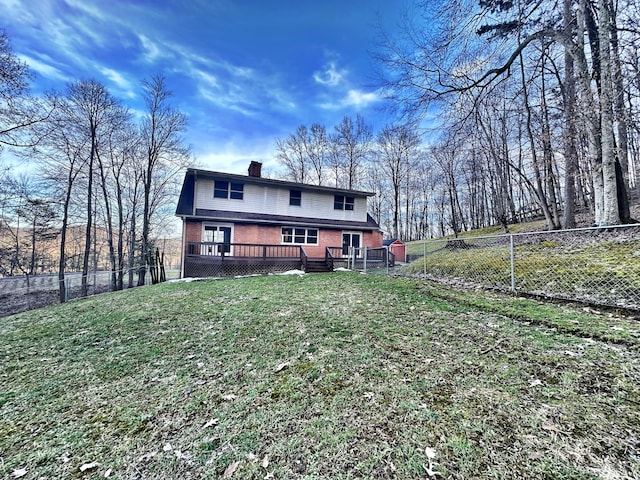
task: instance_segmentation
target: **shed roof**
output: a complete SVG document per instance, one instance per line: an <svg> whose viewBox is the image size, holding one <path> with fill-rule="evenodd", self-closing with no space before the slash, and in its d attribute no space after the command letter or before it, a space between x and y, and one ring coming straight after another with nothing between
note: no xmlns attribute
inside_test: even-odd
<svg viewBox="0 0 640 480"><path fill-rule="evenodd" d="M383 244L384 246L397 245L404 245L404 243L403 241L399 239L394 238L392 239L383 240Z"/></svg>

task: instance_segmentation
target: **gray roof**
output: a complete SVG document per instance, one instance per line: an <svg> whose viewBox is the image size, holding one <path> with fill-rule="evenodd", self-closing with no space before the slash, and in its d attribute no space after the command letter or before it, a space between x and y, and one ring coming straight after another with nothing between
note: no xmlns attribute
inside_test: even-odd
<svg viewBox="0 0 640 480"><path fill-rule="evenodd" d="M235 180L245 183L261 185L269 185L277 187L292 188L309 191L320 191L328 193L346 194L354 196L374 196L376 193L363 191L308 184L295 182L243 175L212 171L189 168L185 175L195 175L201 177L215 178Z"/></svg>
<svg viewBox="0 0 640 480"><path fill-rule="evenodd" d="M278 215L214 210L200 209L196 209L195 215L183 215L187 218L202 220L223 221L238 223L265 224L285 225L324 228L338 228L342 229L346 228L358 230L379 230L379 226L371 216L367 215L367 222L346 221L327 219Z"/></svg>

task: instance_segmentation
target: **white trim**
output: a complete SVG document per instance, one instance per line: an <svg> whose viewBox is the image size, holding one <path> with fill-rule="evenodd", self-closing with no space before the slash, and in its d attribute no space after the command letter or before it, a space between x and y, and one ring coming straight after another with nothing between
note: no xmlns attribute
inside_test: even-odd
<svg viewBox="0 0 640 480"><path fill-rule="evenodd" d="M358 235L359 239L358 249L362 249L363 248L364 236L362 231L360 231L342 230L341 242L341 246L344 250L344 245L343 241L344 239L344 235L350 235L351 237L351 242L349 243L353 243L352 242L353 235ZM343 257L349 256L347 255L349 254L344 254L344 251L343 253ZM360 251L357 256L360 257Z"/></svg>
<svg viewBox="0 0 640 480"><path fill-rule="evenodd" d="M224 223L204 221L202 222L201 239L202 242L206 242L205 235L206 227L230 228L230 243L233 243L234 235L234 224L230 223ZM220 254L216 252L209 246L201 245L201 255L210 255L219 256ZM232 257L233 254L233 247L230 247L230 250L227 254ZM210 240L215 242L215 239Z"/></svg>
<svg viewBox="0 0 640 480"><path fill-rule="evenodd" d="M287 225L282 225L280 229L280 245L299 245L320 246L320 233L321 229L316 227L299 226ZM296 228L297 229L305 230L305 243L299 243L295 242L296 233L295 232ZM292 235L292 242L284 242L284 236L282 232L284 228L290 228L293 230ZM316 243L307 243L308 233L309 230L314 230L317 232L316 237Z"/></svg>

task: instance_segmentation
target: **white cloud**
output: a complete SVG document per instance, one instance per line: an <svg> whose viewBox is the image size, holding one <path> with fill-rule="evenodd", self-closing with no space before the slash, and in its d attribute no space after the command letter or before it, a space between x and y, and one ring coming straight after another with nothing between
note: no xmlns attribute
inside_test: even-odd
<svg viewBox="0 0 640 480"><path fill-rule="evenodd" d="M219 85L218 81L216 77L210 73L199 69L194 69L193 72L194 75L202 80L205 85L210 88L214 88L218 89Z"/></svg>
<svg viewBox="0 0 640 480"><path fill-rule="evenodd" d="M365 92L355 89L350 89L344 97L336 101L326 102L319 104L320 107L327 110L336 110L347 107L353 107L362 108L379 101L382 99L380 91L370 92Z"/></svg>
<svg viewBox="0 0 640 480"><path fill-rule="evenodd" d="M344 69L340 70L337 69L335 62L329 62L322 71L318 71L314 72L313 77L316 82L322 85L334 87L341 83L348 71Z"/></svg>
<svg viewBox="0 0 640 480"><path fill-rule="evenodd" d="M345 105L363 106L367 106L368 104L376 102L380 100L380 95L376 92L372 92L368 93L353 89L349 91L347 97L345 100Z"/></svg>
<svg viewBox="0 0 640 480"><path fill-rule="evenodd" d="M158 59L170 56L170 55L166 49L151 40L146 36L138 33L138 38L142 46L144 53L143 60L147 63L152 63Z"/></svg>
<svg viewBox="0 0 640 480"><path fill-rule="evenodd" d="M291 97L290 93L281 88L279 79L275 76L259 72L251 68L233 65L225 61L212 60L205 63L204 61L195 66L194 63L199 62L201 58L196 53L186 58L185 64L179 68L192 77L196 83L196 90L202 98L222 108L238 112L247 116L259 116L266 106L282 111L290 112L296 109L296 104Z"/></svg>
<svg viewBox="0 0 640 480"><path fill-rule="evenodd" d="M200 145L200 153L196 152L196 159L197 165L203 168L216 171L221 171L239 174L246 174L249 165L251 161L258 161L263 163L263 173L276 170L280 167L275 159L276 155L273 139L248 140L238 141L242 139L235 138L234 140L222 145L218 144L212 144Z"/></svg>
<svg viewBox="0 0 640 480"><path fill-rule="evenodd" d="M64 82L70 81L70 77L66 75L58 68L46 62L21 54L16 55L21 61L26 63L29 67L31 69L43 77L50 79L60 80Z"/></svg>
<svg viewBox="0 0 640 480"><path fill-rule="evenodd" d="M126 79L123 75L116 71L112 69L105 67L98 67L99 71L113 83L127 96L131 98L136 96L134 89L130 81Z"/></svg>

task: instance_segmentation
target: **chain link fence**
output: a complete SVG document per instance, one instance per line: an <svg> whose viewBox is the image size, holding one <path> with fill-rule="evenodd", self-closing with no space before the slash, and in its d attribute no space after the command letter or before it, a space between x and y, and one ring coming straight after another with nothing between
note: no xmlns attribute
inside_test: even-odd
<svg viewBox="0 0 640 480"><path fill-rule="evenodd" d="M395 255L391 252L387 246L374 248L370 247L363 248L350 247L347 255L342 258L336 258L334 261L334 268L340 267L365 273L376 274L391 274L396 266Z"/></svg>
<svg viewBox="0 0 640 480"><path fill-rule="evenodd" d="M480 286L484 288L533 294L547 297L636 310L640 309L640 225L594 228L435 240L415 242L410 245L408 260L413 262L400 271L404 274L421 274L430 279L452 283Z"/></svg>
<svg viewBox="0 0 640 480"><path fill-rule="evenodd" d="M0 317L28 310L58 303L59 299L59 280L57 274L44 274L40 275L31 275L13 276L0 278ZM111 271L92 271L87 276L87 292L89 296L111 291ZM65 273L65 286L66 300L81 298L82 274L78 272ZM137 287L138 279L138 268L134 268L133 273L133 285ZM180 271L167 271L167 278L178 278ZM148 268L145 277L145 283L150 284L152 279ZM127 288L129 276L126 270L124 278L124 287Z"/></svg>

